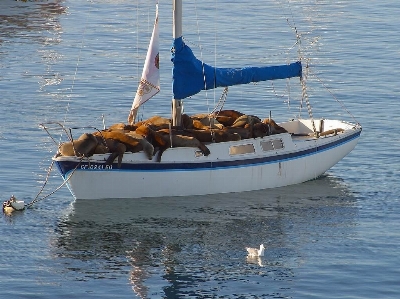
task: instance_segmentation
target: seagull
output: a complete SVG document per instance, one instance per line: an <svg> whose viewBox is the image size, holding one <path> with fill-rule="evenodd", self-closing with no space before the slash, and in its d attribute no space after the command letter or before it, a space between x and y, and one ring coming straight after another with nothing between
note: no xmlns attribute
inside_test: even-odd
<svg viewBox="0 0 400 299"><path fill-rule="evenodd" d="M261 243L260 248L261 249L253 248L246 247L246 249L248 252L248 256L252 257L263 256L264 256L264 250L265 248L263 244L262 245Z"/></svg>

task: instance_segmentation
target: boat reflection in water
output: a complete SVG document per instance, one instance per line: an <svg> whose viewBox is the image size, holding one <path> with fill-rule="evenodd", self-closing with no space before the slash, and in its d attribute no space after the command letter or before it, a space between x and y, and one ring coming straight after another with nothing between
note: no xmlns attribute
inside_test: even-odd
<svg viewBox="0 0 400 299"><path fill-rule="evenodd" d="M289 293L291 284L296 278L296 268L307 263L314 246L327 246L327 242L337 242L354 234L354 222L358 211L356 199L341 181L332 177L326 176L317 180L298 185L253 192L223 194L189 198L153 198L134 201L128 200L80 200L73 203L71 212L58 226L56 233L55 254L64 260L74 277L88 279L125 277L129 279L137 296L144 298L151 296L173 298L183 294L192 295L197 294L220 296L231 290L240 295L241 287L248 294L250 286L252 294L264 295L268 292L285 296L281 288L287 280ZM245 246L255 247L262 243L266 245L265 256L254 260L247 260ZM325 244L317 245L320 239Z"/></svg>

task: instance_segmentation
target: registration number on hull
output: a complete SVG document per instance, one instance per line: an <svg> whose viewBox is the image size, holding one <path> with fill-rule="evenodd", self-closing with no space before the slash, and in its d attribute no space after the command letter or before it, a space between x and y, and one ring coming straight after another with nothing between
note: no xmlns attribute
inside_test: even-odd
<svg viewBox="0 0 400 299"><path fill-rule="evenodd" d="M88 164L82 165L80 167L81 169L90 170L109 170L113 169L113 166L111 165L98 164L94 164L90 163L92 164Z"/></svg>

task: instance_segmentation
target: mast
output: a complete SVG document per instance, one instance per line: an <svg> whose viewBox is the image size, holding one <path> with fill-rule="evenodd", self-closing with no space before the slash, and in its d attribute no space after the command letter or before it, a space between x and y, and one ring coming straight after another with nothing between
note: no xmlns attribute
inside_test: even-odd
<svg viewBox="0 0 400 299"><path fill-rule="evenodd" d="M173 0L173 38L174 40L182 36L182 0ZM172 99L172 125L175 126L180 126L181 124L181 117L183 109L183 101L181 100L176 99Z"/></svg>

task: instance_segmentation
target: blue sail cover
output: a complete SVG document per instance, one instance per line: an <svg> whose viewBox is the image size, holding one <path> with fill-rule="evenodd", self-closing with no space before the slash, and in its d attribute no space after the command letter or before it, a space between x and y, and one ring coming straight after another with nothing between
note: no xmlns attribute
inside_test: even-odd
<svg viewBox="0 0 400 299"><path fill-rule="evenodd" d="M202 90L212 89L218 87L224 87L255 82L296 77L300 77L302 72L302 67L300 61L286 65L263 67L226 68L217 68L203 63L195 57L191 49L186 45L181 37L174 40L171 60L173 63L173 93L174 99L180 100L198 93Z"/></svg>

